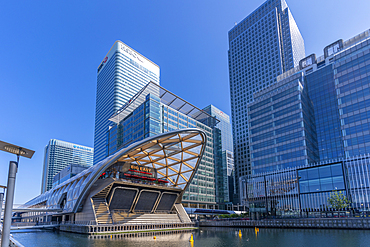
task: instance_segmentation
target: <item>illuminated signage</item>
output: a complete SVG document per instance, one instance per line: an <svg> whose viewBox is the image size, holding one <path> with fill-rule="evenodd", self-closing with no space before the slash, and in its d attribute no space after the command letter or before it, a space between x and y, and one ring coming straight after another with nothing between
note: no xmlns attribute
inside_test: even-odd
<svg viewBox="0 0 370 247"><path fill-rule="evenodd" d="M132 170L144 172L151 172L152 170L152 168L141 166L135 165L131 165L130 168Z"/></svg>

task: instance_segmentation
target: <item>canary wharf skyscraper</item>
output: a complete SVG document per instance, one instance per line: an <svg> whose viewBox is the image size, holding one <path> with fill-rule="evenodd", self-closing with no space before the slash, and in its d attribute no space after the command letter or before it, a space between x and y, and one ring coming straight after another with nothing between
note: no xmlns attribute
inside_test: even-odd
<svg viewBox="0 0 370 247"><path fill-rule="evenodd" d="M90 147L80 145L55 139L51 139L48 144L45 148L43 169L41 189L41 193L44 193L52 188L53 180L54 175L55 175L69 165L73 164L82 165L87 167L92 166L93 162L93 149Z"/></svg>
<svg viewBox="0 0 370 247"><path fill-rule="evenodd" d="M232 113L234 152L234 159L236 171L236 176L237 182L239 177L250 174L250 158L247 104L253 101L253 93L276 82L276 77L286 71L298 65L300 59L305 57L304 41L292 15L285 1L283 0L268 0L228 32L229 40L229 49L228 53L231 103Z"/></svg>
<svg viewBox="0 0 370 247"><path fill-rule="evenodd" d="M104 159L107 155L106 138L108 129L111 122L108 119L147 84L150 81L159 84L160 71L159 66L154 63L120 41L116 41L108 53L98 67L97 74L97 85L96 102L95 123L94 146L94 164Z"/></svg>

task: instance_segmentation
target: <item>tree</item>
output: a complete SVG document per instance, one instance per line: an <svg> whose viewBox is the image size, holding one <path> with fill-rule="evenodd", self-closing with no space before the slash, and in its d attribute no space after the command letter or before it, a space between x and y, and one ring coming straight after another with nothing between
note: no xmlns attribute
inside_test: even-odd
<svg viewBox="0 0 370 247"><path fill-rule="evenodd" d="M342 191L334 191L330 193L330 195L327 200L329 205L331 205L331 207L338 210L341 209L346 208L350 206L350 202L347 198L342 192Z"/></svg>

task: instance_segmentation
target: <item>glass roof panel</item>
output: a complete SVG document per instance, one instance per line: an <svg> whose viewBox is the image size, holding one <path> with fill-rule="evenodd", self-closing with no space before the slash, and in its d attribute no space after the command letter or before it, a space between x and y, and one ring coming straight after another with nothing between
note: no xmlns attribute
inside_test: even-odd
<svg viewBox="0 0 370 247"><path fill-rule="evenodd" d="M188 147L192 145L194 145L194 143L184 141L182 142L183 148L184 148Z"/></svg>
<svg viewBox="0 0 370 247"><path fill-rule="evenodd" d="M173 155L170 157L174 157L173 158L181 160L181 153L178 153Z"/></svg>
<svg viewBox="0 0 370 247"><path fill-rule="evenodd" d="M183 160L187 160L185 159L196 157L194 155L190 154L184 152L183 155Z"/></svg>
<svg viewBox="0 0 370 247"><path fill-rule="evenodd" d="M172 157L168 157L170 158L167 158L168 165L169 165L179 162L178 160L172 159Z"/></svg>
<svg viewBox="0 0 370 247"><path fill-rule="evenodd" d="M170 166L171 168L176 170L178 173L180 170L180 164L175 164L177 165Z"/></svg>
<svg viewBox="0 0 370 247"><path fill-rule="evenodd" d="M193 152L199 154L201 150L201 145L194 147L190 149L188 149L188 151Z"/></svg>
<svg viewBox="0 0 370 247"><path fill-rule="evenodd" d="M185 179L180 176L179 175L178 184L185 183L187 183L187 181L185 181Z"/></svg>
<svg viewBox="0 0 370 247"><path fill-rule="evenodd" d="M169 175L173 175L178 173L174 171L169 168L167 168L168 174Z"/></svg>
<svg viewBox="0 0 370 247"><path fill-rule="evenodd" d="M184 177L188 179L189 180L192 173L192 171L189 172L185 172L181 174L185 176Z"/></svg>
<svg viewBox="0 0 370 247"><path fill-rule="evenodd" d="M159 158L157 157L154 159L155 163L160 163L164 165L166 165L166 159L160 159L156 161L155 160Z"/></svg>

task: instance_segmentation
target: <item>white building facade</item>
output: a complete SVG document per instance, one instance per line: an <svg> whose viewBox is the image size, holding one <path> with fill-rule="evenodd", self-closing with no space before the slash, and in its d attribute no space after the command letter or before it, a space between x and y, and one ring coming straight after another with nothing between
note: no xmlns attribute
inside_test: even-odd
<svg viewBox="0 0 370 247"><path fill-rule="evenodd" d="M95 115L94 154L94 164L105 158L107 154L106 145L106 135L110 122L108 119L146 85L151 80L159 85L160 71L159 66L154 63L120 41L116 41L99 66L97 72L96 110Z"/></svg>

